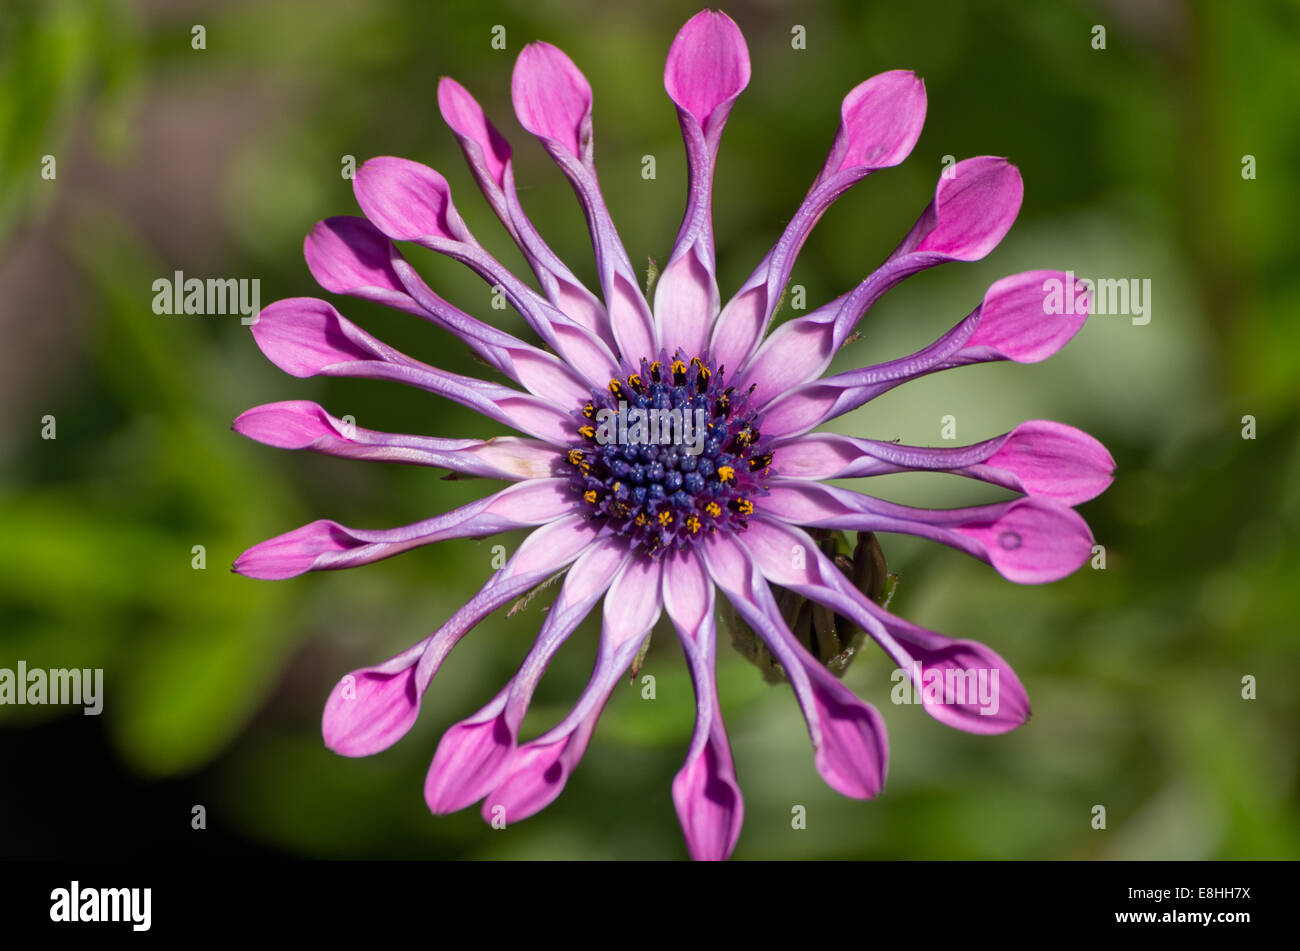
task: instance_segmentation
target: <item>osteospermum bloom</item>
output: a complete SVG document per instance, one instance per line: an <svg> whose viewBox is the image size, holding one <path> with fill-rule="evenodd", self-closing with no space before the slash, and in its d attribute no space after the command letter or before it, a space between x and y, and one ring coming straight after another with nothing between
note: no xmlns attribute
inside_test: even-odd
<svg viewBox="0 0 1300 951"><path fill-rule="evenodd" d="M482 619L564 570L563 584L517 674L485 707L447 730L434 755L424 792L431 811L447 814L482 800L485 817L518 821L554 801L584 753L606 700L664 613L679 635L697 694L697 726L671 792L692 857L726 858L738 839L744 808L715 690L716 611L721 593L779 664L805 716L819 773L835 791L866 800L882 790L889 755L883 720L807 650L778 609L772 586L791 591L865 631L916 682L928 713L954 728L986 734L1013 730L1030 712L1024 688L1004 660L983 644L945 637L893 615L852 583L808 530L905 533L931 539L983 560L1010 581L1041 584L1070 574L1088 558L1094 539L1072 506L1098 495L1110 482L1114 462L1097 440L1064 424L1036 420L970 447L934 449L814 431L817 427L916 377L973 363L1042 361L1075 335L1087 313L1046 314L1044 285L1066 275L1038 270L997 280L970 313L932 345L899 360L823 377L871 303L906 277L943 262L980 260L1007 234L1022 201L1021 175L1003 158L977 156L943 173L931 201L893 253L851 292L767 332L799 251L822 213L849 186L908 157L922 129L927 97L921 79L901 69L874 76L848 92L828 159L776 244L724 307L717 288L710 202L714 167L725 122L751 71L743 36L725 14L703 11L681 28L669 51L664 79L683 133L689 170L687 206L677 239L648 303L603 200L593 160L592 87L567 55L545 42L526 46L515 64L511 91L516 114L569 178L590 227L600 287L590 291L554 254L521 208L508 144L465 88L443 78L437 100L480 188L534 272L540 292L510 273L477 242L457 212L444 177L424 165L391 156L369 160L354 176L355 195L365 217L336 217L317 224L305 242L307 265L324 289L405 310L457 336L501 378L494 382L443 371L388 348L319 299L293 298L267 306L251 329L262 352L287 373L394 380L449 398L523 434L480 441L382 433L347 425L311 401L256 406L236 419L235 430L270 445L361 459L421 465L513 483L468 505L403 528L361 531L322 519L255 546L237 558L236 572L268 580L360 565L438 541L534 528L503 568L429 637L382 664L344 676L327 701L322 726L327 747L348 757L374 754L404 736L447 652ZM594 674L569 716L543 735L524 742L519 731L536 686L555 651L604 598ZM449 304L425 284L396 248L409 241L461 261L504 294L539 339L528 343ZM822 482L918 470L952 473L1012 489L1012 501L953 510L919 510ZM993 674L997 701L929 689L953 675ZM645 420L662 421L667 439L645 439Z"/></svg>

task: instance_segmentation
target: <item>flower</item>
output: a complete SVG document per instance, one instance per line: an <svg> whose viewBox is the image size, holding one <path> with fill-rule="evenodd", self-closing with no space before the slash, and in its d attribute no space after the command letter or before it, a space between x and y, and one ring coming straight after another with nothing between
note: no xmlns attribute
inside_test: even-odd
<svg viewBox="0 0 1300 951"><path fill-rule="evenodd" d="M533 527L517 551L468 602L428 637L393 659L346 675L325 703L325 745L344 756L370 755L396 742L414 723L422 696L451 648L482 619L564 570L563 584L516 676L481 710L449 729L436 750L424 789L430 810L446 814L482 800L485 818L518 821L554 801L584 753L604 705L664 612L681 640L697 695L697 725L671 792L692 857L726 858L737 843L744 809L714 683L719 591L784 672L806 719L820 775L846 797L874 798L885 780L889 748L882 719L803 646L779 611L772 585L826 608L872 637L914 681L928 713L952 727L978 733L1003 733L1026 721L1030 703L1013 670L987 646L926 630L887 611L848 579L808 530L905 533L931 539L986 561L1008 580L1035 584L1063 578L1088 559L1094 539L1073 506L1105 490L1114 462L1097 440L1060 422L1033 421L971 447L932 449L813 431L907 380L976 362L1044 360L1076 334L1087 314L1046 315L1043 285L1065 275L1039 270L997 280L973 311L934 344L900 360L822 377L871 304L905 277L946 262L985 257L1009 230L1022 200L1018 169L999 157L970 158L944 171L931 201L896 250L854 290L767 333L798 253L820 216L850 185L906 159L921 132L927 102L922 80L902 69L874 76L848 92L828 160L774 247L724 307L716 284L711 199L714 166L727 116L750 77L748 50L733 20L706 9L685 24L670 47L664 77L685 141L690 183L683 222L649 306L602 198L593 161L592 88L571 60L555 46L536 42L520 52L511 82L515 113L569 178L590 227L600 285L594 294L551 251L520 206L509 146L465 88L446 77L437 100L483 194L535 273L540 294L504 268L468 231L440 174L405 158L373 158L357 172L353 188L365 218L335 217L319 223L305 240L307 266L324 289L402 309L458 336L506 383L457 375L413 359L376 340L322 300L298 297L270 304L251 328L258 346L278 367L299 378L321 375L396 380L451 399L523 434L480 441L376 432L345 423L310 401L257 406L235 420L234 430L268 445L360 459L423 465L512 483L509 487L445 514L395 530L357 530L323 519L254 546L236 559L235 572L269 580L364 564L433 542ZM519 731L536 685L557 649L603 597L602 631L592 680L567 718L526 743ZM542 341L536 346L468 315L428 288L394 244L409 241L463 262L504 295ZM955 510L925 510L886 502L823 481L919 470L952 473L1015 490L1013 501ZM994 702L974 689L988 680Z"/></svg>

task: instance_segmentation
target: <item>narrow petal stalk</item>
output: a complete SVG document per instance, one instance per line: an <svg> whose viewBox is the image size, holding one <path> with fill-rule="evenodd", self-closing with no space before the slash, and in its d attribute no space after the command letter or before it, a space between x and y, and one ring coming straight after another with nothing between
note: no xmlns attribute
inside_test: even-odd
<svg viewBox="0 0 1300 951"><path fill-rule="evenodd" d="M985 734L1006 732L1022 724L1030 715L1027 693L1011 668L999 655L975 641L954 641L899 619L874 603L846 579L805 531L768 520L757 520L746 535L746 545L765 578L846 615L870 634L912 681L927 712L941 722L964 731Z"/></svg>
<svg viewBox="0 0 1300 951"><path fill-rule="evenodd" d="M408 160L391 157L381 157L368 160L357 172L353 182L355 196L367 218L392 241L411 241L466 264L491 286L497 288L549 346L568 361L591 382L598 384L608 379L616 362L607 345L591 330L579 324L535 292L506 269L475 240L455 208L446 180L432 168Z"/></svg>
<svg viewBox="0 0 1300 951"><path fill-rule="evenodd" d="M820 217L844 191L874 171L899 164L909 155L919 136L924 122L926 103L924 83L910 71L896 70L874 76L853 89L842 102L840 127L825 166L773 249L717 317L709 352L718 363L738 371L748 361L758 346L790 276L797 255Z"/></svg>
<svg viewBox="0 0 1300 951"><path fill-rule="evenodd" d="M738 27L727 15L705 10L693 17L679 32L669 52L664 75L665 88L676 106L687 154L689 173L687 207L672 253L657 282L654 307L661 343L670 355L680 349L686 355L703 354L720 302L717 280L712 215L713 178L722 132L733 103L750 79L749 53Z"/></svg>
<svg viewBox="0 0 1300 951"><path fill-rule="evenodd" d="M979 307L933 344L905 358L833 376L787 390L766 405L764 431L778 437L799 435L854 409L905 382L933 372L971 364L1007 360L1022 363L1039 362L1054 354L1079 331L1087 317L1086 295L1083 284L1077 284L1080 304L1072 314L1055 314L1049 309L1044 286L1055 280L1066 280L1065 274L1049 271L1032 271L1006 277L991 285Z"/></svg>
<svg viewBox="0 0 1300 951"><path fill-rule="evenodd" d="M738 539L719 535L703 546L704 557L712 577L743 619L762 638L784 670L805 717L815 752L814 763L827 784L841 794L858 799L873 798L882 789L888 765L888 740L882 720L875 708L856 697L800 644L785 624L768 586L747 549Z"/></svg>
<svg viewBox="0 0 1300 951"><path fill-rule="evenodd" d="M335 417L311 401L285 401L255 407L242 413L231 426L235 431L264 444L286 449L305 450L346 458L443 468L461 475L518 481L562 475L563 453L539 441L513 437L498 437L490 440L446 439L405 434L392 434L363 428Z"/></svg>
<svg viewBox="0 0 1300 951"><path fill-rule="evenodd" d="M391 530L361 530L349 528L330 520L319 520L253 546L236 559L232 570L244 576L275 580L290 578L310 571L337 570L381 560L411 549L453 538L482 537L519 528L543 524L576 512L579 506L565 478L528 480L434 518Z"/></svg>
<svg viewBox="0 0 1300 951"><path fill-rule="evenodd" d="M1100 442L1078 429L1053 421L1035 420L1021 424L1010 432L968 447L924 448L828 433L813 433L783 442L775 463L783 477L821 481L923 470L951 473L991 483L1028 495L1050 498L1067 505L1076 505L1100 495L1113 480L1114 459Z"/></svg>
<svg viewBox="0 0 1300 951"><path fill-rule="evenodd" d="M789 524L828 528L916 535L954 548L990 564L1006 579L1028 585L1060 580L1076 570L1089 558L1094 540L1084 520L1071 508L1046 498L1028 497L1004 503L949 510L921 509L889 503L871 496L810 481L776 479L771 483L768 496L763 500L763 513Z"/></svg>
<svg viewBox="0 0 1300 951"><path fill-rule="evenodd" d="M512 79L512 98L519 123L538 139L570 181L588 222L606 307L620 352L630 358L657 353L659 347L655 325L649 308L639 288L639 282L600 192L593 160L592 95L590 84L566 54L548 43L536 42L524 47L516 62Z"/></svg>
<svg viewBox="0 0 1300 951"><path fill-rule="evenodd" d="M326 747L343 756L363 756L384 750L403 736L416 719L422 696L447 655L459 640L488 615L534 588L580 556L595 542L596 530L582 517L573 516L547 524L531 533L508 562L463 607L427 638L381 665L353 671L341 679L327 699L321 724Z"/></svg>
<svg viewBox="0 0 1300 951"><path fill-rule="evenodd" d="M509 144L490 121L476 100L455 80L443 76L438 85L438 101L442 116L458 140L470 169L489 204L521 250L551 303L578 323L597 333L609 346L614 343L603 305L553 252L524 213L518 199Z"/></svg>
<svg viewBox="0 0 1300 951"><path fill-rule="evenodd" d="M1017 217L1024 188L1017 168L1000 158L980 157L958 163L942 173L931 202L909 234L882 265L851 292L819 309L781 325L766 339L745 368L739 386L756 386L754 398L760 406L790 388L820 377L868 309L890 289L914 273L951 261L975 261L987 255L1003 238Z"/></svg>
<svg viewBox="0 0 1300 951"><path fill-rule="evenodd" d="M269 359L288 374L305 379L317 375L392 380L432 392L480 412L484 416L554 444L571 445L577 428L573 418L548 400L498 384L444 371L413 359L378 341L342 316L328 303L312 298L294 298L276 302L265 308L252 328L255 341Z"/></svg>
<svg viewBox="0 0 1300 951"><path fill-rule="evenodd" d="M515 750L499 775L500 781L484 800L483 813L485 820L519 821L540 811L560 794L570 774L584 752L599 715L623 672L631 665L662 611L661 585L662 563L641 555L628 560L614 580L606 596L600 644L592 677L578 702L562 722L548 732Z"/></svg>
<svg viewBox="0 0 1300 951"><path fill-rule="evenodd" d="M534 691L551 658L602 597L629 557L625 547L610 537L595 543L573 564L533 646L515 677L486 707L449 729L443 736L426 777L425 799L432 812L443 814L457 811L479 800L492 789L517 744L518 733Z"/></svg>
<svg viewBox="0 0 1300 951"><path fill-rule="evenodd" d="M743 820L743 801L722 719L715 678L716 633L714 585L701 559L693 553L678 553L665 561L663 579L664 606L677 631L695 688L697 709L695 727L685 763L672 782L674 803L692 859L719 860L729 857L738 841Z"/></svg>

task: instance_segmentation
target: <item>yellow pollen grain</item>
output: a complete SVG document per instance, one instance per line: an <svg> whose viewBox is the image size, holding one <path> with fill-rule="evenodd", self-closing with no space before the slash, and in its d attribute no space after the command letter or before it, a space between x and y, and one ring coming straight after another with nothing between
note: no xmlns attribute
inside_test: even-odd
<svg viewBox="0 0 1300 951"><path fill-rule="evenodd" d="M715 518L721 515L721 507L715 502L710 501L705 507L705 510L708 515Z"/></svg>
<svg viewBox="0 0 1300 951"><path fill-rule="evenodd" d="M598 496L597 492L593 489L584 493L584 498L587 502L592 504L596 503Z"/></svg>
<svg viewBox="0 0 1300 951"><path fill-rule="evenodd" d="M725 484L734 484L735 480L735 469L729 466L722 466L717 469L718 478Z"/></svg>
<svg viewBox="0 0 1300 951"><path fill-rule="evenodd" d="M658 520L661 525L666 527L672 523L673 518L671 512L666 510L660 512L658 515Z"/></svg>

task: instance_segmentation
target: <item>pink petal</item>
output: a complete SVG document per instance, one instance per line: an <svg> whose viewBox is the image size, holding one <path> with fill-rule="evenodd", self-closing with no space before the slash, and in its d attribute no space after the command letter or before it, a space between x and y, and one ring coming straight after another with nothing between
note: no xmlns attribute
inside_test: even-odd
<svg viewBox="0 0 1300 951"><path fill-rule="evenodd" d="M893 70L874 76L855 87L843 100L841 110L842 122L833 153L839 160L833 172L849 169L879 169L898 165L908 157L921 133L926 115L926 95L923 81L909 70ZM824 175L833 173L829 168Z"/></svg>
<svg viewBox="0 0 1300 951"><path fill-rule="evenodd" d="M1025 690L1009 665L991 649L972 641L954 641L892 615L860 593L819 549L811 537L797 528L760 518L752 522L744 538L765 578L829 607L855 621L871 635L919 688L930 686L938 676L938 689L919 694L927 712L941 722L958 729L981 734L1002 733L1021 725L1028 716L1029 706Z"/></svg>
<svg viewBox="0 0 1300 951"><path fill-rule="evenodd" d="M672 792L675 806L691 857L698 860L721 860L732 854L743 823L743 803L718 703L715 672L716 635L713 582L699 556L692 551L664 555L663 602L681 641L696 693L696 724L686 762L673 781Z"/></svg>
<svg viewBox="0 0 1300 951"><path fill-rule="evenodd" d="M371 755L389 747L407 732L417 717L421 697L412 675L426 645L423 641L381 665L354 671L340 680L327 699L322 719L322 730L326 747L341 755L355 757Z"/></svg>
<svg viewBox="0 0 1300 951"><path fill-rule="evenodd" d="M315 570L335 570L378 561L413 548L452 538L479 537L530 525L538 525L561 518L579 506L566 478L529 480L439 516L393 530L357 530L329 520L319 520L253 546L238 557L232 567L236 574L277 581Z"/></svg>
<svg viewBox="0 0 1300 951"><path fill-rule="evenodd" d="M439 239L452 242L473 241L452 201L449 188L443 176L427 166L405 159L393 157L370 158L356 173L353 182L355 196L367 218L382 232L393 240Z"/></svg>
<svg viewBox="0 0 1300 951"><path fill-rule="evenodd" d="M299 449L308 448L321 439L337 435L335 420L317 404L309 401L285 401L251 408L236 419L232 427L235 431L264 444L285 449Z"/></svg>
<svg viewBox="0 0 1300 951"><path fill-rule="evenodd" d="M1067 505L1077 505L1102 493L1113 482L1114 459L1102 444L1090 435L1067 425L1050 421L1036 420L1018 425L985 464L992 469L1000 469L1012 474L1023 491L1029 494L1049 497Z"/></svg>
<svg viewBox="0 0 1300 951"><path fill-rule="evenodd" d="M535 42L524 47L515 64L512 80L512 97L517 116L522 126L532 134L559 144L579 160L583 160L590 142L592 91L586 79L569 57L556 47L545 42Z"/></svg>
<svg viewBox="0 0 1300 951"><path fill-rule="evenodd" d="M528 818L550 805L562 792L573 770L581 759L599 716L599 709L574 731L556 740L528 743L518 749L511 758L500 784L485 797L481 813L485 821L494 822L499 815L507 824Z"/></svg>
<svg viewBox="0 0 1300 951"><path fill-rule="evenodd" d="M590 523L579 515L547 524L531 533L503 568L494 575L475 596L429 637L383 664L353 672L340 681L327 702L321 723L327 747L348 756L368 755L390 746L408 730L417 715L422 695L453 646L483 618L560 570L564 565L590 551L595 535Z"/></svg>
<svg viewBox="0 0 1300 951"><path fill-rule="evenodd" d="M971 733L990 735L1008 732L1027 722L1030 712L1028 694L1008 663L984 644L967 640L949 640L933 634L943 644L927 646L901 636L895 629L895 636L902 642L920 670L919 678L912 667L903 668L912 678L927 713L945 725Z"/></svg>
<svg viewBox="0 0 1300 951"><path fill-rule="evenodd" d="M305 239L304 254L310 271L320 285L331 292L376 300L396 306L409 296L393 268L390 259L392 243L366 219L353 216L336 216L319 222Z"/></svg>
<svg viewBox="0 0 1300 951"><path fill-rule="evenodd" d="M1085 563L1091 554L1094 539L1086 523L1073 509L1047 499L1029 497L1011 504L1001 516L990 522L967 523L956 527L958 532L979 542L985 547L990 562L1006 579L1025 584L1039 584L1058 580L1072 573Z"/></svg>
<svg viewBox="0 0 1300 951"><path fill-rule="evenodd" d="M882 718L875 709L852 694L795 639L782 618L766 582L756 568L746 547L730 536L717 535L701 546L711 575L744 620L760 635L784 669L803 711L815 751L814 763L822 777L833 789L853 798L872 798L883 788L888 762L888 741Z"/></svg>
<svg viewBox="0 0 1300 951"><path fill-rule="evenodd" d="M719 296L713 273L692 249L669 263L655 285L654 310L664 348L671 355L680 350L687 358L704 353L708 343L709 330L719 306Z"/></svg>
<svg viewBox="0 0 1300 951"><path fill-rule="evenodd" d="M698 861L721 861L730 856L739 838L744 812L741 791L736 781L730 753L719 720L718 737L711 736L698 754L691 756L674 778L672 785L673 802L692 858Z"/></svg>
<svg viewBox="0 0 1300 951"><path fill-rule="evenodd" d="M690 113L703 129L707 127L711 116L719 106L731 103L748 84L750 77L750 61L743 34L726 13L703 10L690 19L679 31L670 48L664 72L664 88L676 105Z"/></svg>
<svg viewBox="0 0 1300 951"><path fill-rule="evenodd" d="M973 261L984 257L997 245L1009 230L1017 216L1023 197L1023 183L1018 169L1003 158L981 156L959 162L940 176L933 201L896 254L930 252L951 260Z"/></svg>
<svg viewBox="0 0 1300 951"><path fill-rule="evenodd" d="M432 762L426 781L426 800L434 813L454 812L484 797L504 775L503 771L515 751L519 731L535 689L552 658L603 595L628 560L627 544L613 536L593 543L567 571L561 591L549 609L537 639L507 688L479 712L448 730Z"/></svg>
<svg viewBox="0 0 1300 951"><path fill-rule="evenodd" d="M493 788L496 776L506 763L514 749L515 737L500 712L493 716L491 711L500 710L504 704L504 691L495 702L479 714L486 719L463 721L451 727L442 737L426 777L425 798L429 809L436 814L448 814L459 810L479 800Z"/></svg>
<svg viewBox="0 0 1300 951"><path fill-rule="evenodd" d="M472 165L481 165L498 187L505 187L505 169L511 158L511 150L507 142L489 120L476 100L457 82L449 77L441 77L438 87L438 103L443 118L465 149Z"/></svg>
<svg viewBox="0 0 1300 951"><path fill-rule="evenodd" d="M1039 362L1056 353L1081 329L1087 317L1086 286L1079 282L1074 312L1063 314L1050 313L1047 306L1049 281L1068 281L1067 275L1054 271L1040 270L1011 275L996 282L986 292L975 331L963 348L963 354L978 355L980 359L1007 359L1022 363Z"/></svg>
<svg viewBox="0 0 1300 951"><path fill-rule="evenodd" d="M315 298L291 298L272 303L262 310L258 321L251 328L256 342L265 355L278 367L293 376L303 378L318 374L325 368L341 364L382 359L380 353L363 334L326 302Z"/></svg>

